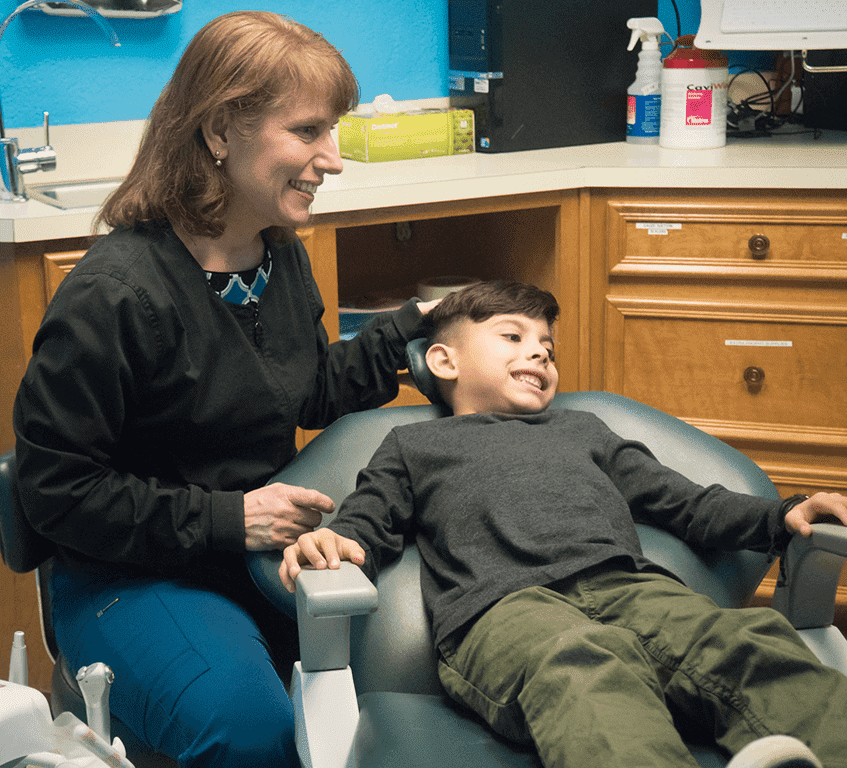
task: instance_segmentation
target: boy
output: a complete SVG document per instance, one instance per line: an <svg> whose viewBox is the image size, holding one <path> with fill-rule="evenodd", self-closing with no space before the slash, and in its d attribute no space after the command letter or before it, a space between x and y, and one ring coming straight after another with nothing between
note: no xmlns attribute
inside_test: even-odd
<svg viewBox="0 0 847 768"><path fill-rule="evenodd" d="M617 437L593 414L548 408L557 388L552 329L559 308L550 293L516 283L481 283L446 298L430 315L434 328L426 359L454 416L396 428L386 438L329 527L306 534L285 550L281 578L290 590L302 564L334 568L344 558L359 564L370 577L400 554L406 535L414 535L422 556L421 585L439 655L439 676L448 693L480 714L494 730L510 739L534 741L545 766L650 767L697 766L676 730L680 724L700 724L731 753L768 734L787 733L808 742L828 768L847 765L847 678L819 663L784 619L771 609L723 610L642 556L633 522L658 524L699 547L752 548L778 554L794 530L808 535L810 522L828 515L847 523L847 498L831 493L776 502L697 485L659 464L643 445Z"/></svg>

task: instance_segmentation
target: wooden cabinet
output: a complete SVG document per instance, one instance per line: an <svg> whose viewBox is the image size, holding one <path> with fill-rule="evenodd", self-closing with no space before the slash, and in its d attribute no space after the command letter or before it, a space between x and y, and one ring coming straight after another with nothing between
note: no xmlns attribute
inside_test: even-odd
<svg viewBox="0 0 847 768"><path fill-rule="evenodd" d="M783 192L751 195L748 191L706 191L695 194L660 189L652 192L603 192L592 195L592 386L625 394L680 417L734 445L760 463L784 494L847 489L847 197L844 193Z"/></svg>

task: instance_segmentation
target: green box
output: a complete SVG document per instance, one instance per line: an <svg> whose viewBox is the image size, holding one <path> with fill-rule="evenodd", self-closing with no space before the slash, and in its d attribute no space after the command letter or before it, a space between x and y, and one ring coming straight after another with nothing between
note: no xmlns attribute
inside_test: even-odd
<svg viewBox="0 0 847 768"><path fill-rule="evenodd" d="M420 112L391 114L374 116L349 114L340 118L338 130L340 157L363 162L377 162L452 155L474 152L475 143L473 111L468 109L452 109L448 110L424 110Z"/></svg>

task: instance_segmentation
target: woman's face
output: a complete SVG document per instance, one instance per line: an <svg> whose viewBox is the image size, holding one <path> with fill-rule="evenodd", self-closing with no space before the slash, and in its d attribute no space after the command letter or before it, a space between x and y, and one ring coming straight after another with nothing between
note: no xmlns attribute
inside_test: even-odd
<svg viewBox="0 0 847 768"><path fill-rule="evenodd" d="M297 98L292 100L295 106L287 106L273 109L268 112L255 135L244 137L232 128L226 129L224 168L231 182L233 193L225 218L228 228L237 227L258 232L270 226L302 226L309 221L309 210L318 188L322 184L325 174L339 174L343 167L337 147L330 133L337 117L324 100Z"/></svg>

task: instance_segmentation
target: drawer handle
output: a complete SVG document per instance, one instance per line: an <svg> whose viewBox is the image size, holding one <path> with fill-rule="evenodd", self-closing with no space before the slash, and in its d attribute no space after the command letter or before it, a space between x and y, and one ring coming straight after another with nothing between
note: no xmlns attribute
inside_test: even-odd
<svg viewBox="0 0 847 768"><path fill-rule="evenodd" d="M763 369L755 366L751 366L746 368L743 374L744 379L750 392L756 395L761 389L765 379L765 373Z"/></svg>
<svg viewBox="0 0 847 768"><path fill-rule="evenodd" d="M758 259L762 259L767 256L770 246L770 242L768 236L761 234L756 234L749 238L748 245L749 249L753 258Z"/></svg>

